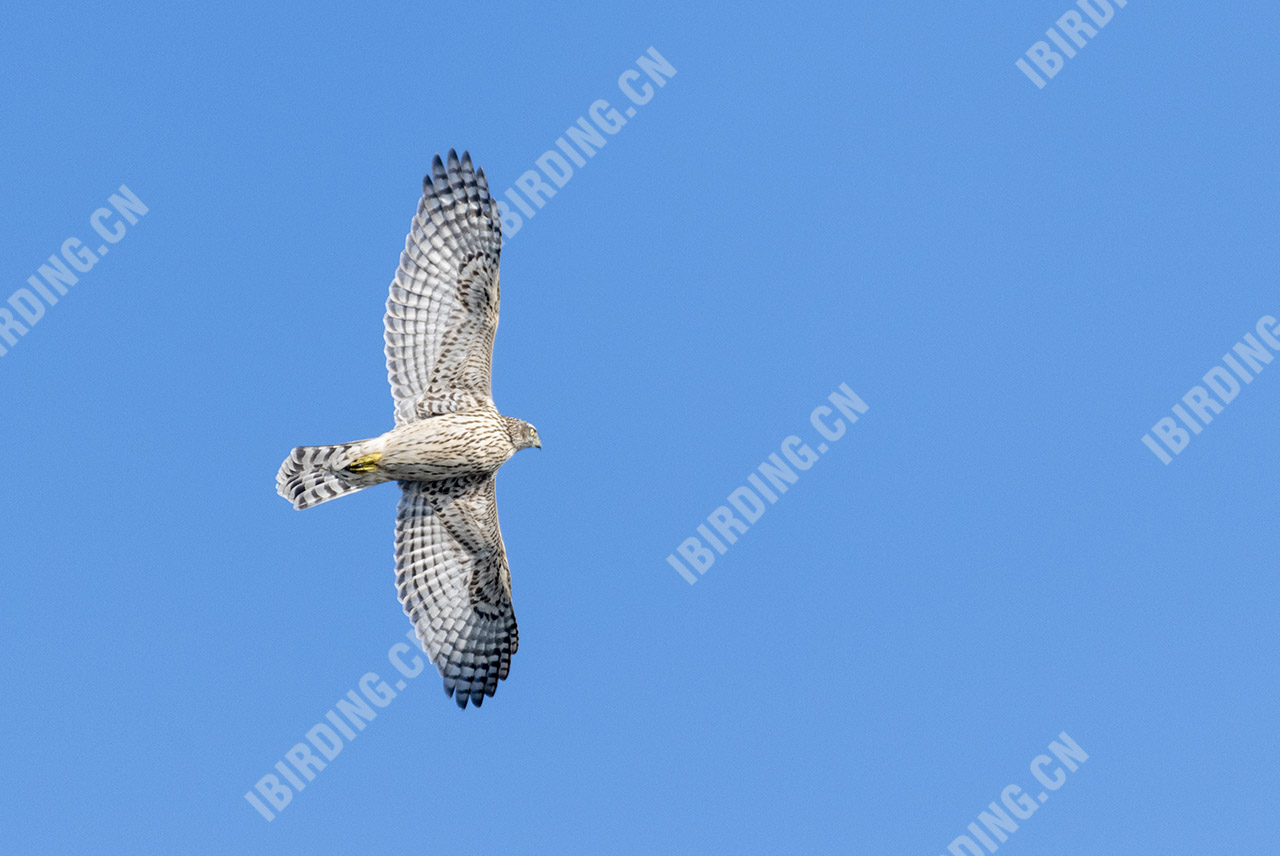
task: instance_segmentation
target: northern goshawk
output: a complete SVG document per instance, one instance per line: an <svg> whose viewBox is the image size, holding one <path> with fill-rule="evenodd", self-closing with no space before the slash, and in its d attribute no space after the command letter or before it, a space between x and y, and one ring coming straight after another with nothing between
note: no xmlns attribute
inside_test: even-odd
<svg viewBox="0 0 1280 856"><path fill-rule="evenodd" d="M395 546L398 596L428 656L443 677L445 690L461 708L480 705L507 676L518 642L507 560L497 518L495 473L517 450L541 446L537 430L529 423L499 414L491 398L491 357L499 313L499 268L501 225L497 202L491 199L483 170L474 170L468 153L449 152L446 162L435 156L385 308L385 351L395 410L395 428L378 438L339 445L295 448L277 474L277 491L301 510L388 480L399 482L402 493L397 513Z"/></svg>

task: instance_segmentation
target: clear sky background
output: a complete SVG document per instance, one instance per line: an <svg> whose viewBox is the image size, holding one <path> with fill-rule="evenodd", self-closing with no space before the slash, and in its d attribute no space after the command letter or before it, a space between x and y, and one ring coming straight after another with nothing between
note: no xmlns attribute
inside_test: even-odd
<svg viewBox="0 0 1280 856"><path fill-rule="evenodd" d="M1064 0L975 4L759 4L714 10L652 2L557 7L228 3L11 7L0 35L0 302L73 236L97 244L88 219L124 183L150 210L0 361L3 557L2 853L942 853L1008 784L1040 791L1028 767L1064 730L1089 756L1000 849L1010 854L1273 852L1277 834L1277 599L1280 361L1259 376L1166 467L1139 440L1263 315L1277 315L1276 7L1130 2L1042 91L1013 64L1070 5ZM386 653L410 628L395 597L392 555L396 489L388 485L300 514L273 493L275 471L292 446L373 437L392 426L380 316L431 155L466 147L498 190L511 186L597 98L626 106L616 80L652 45L678 72L505 246L494 386L499 408L537 424L546 448L514 457L497 480L522 642L508 679L481 710L458 711L433 673L417 677L269 824L243 797L367 671L395 679ZM691 587L664 560L789 434L817 441L808 415L846 382L871 409Z"/></svg>

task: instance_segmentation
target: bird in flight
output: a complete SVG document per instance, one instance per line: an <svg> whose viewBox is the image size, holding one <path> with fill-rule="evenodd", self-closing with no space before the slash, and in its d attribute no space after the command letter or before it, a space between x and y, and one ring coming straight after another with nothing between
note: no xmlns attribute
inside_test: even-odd
<svg viewBox="0 0 1280 856"><path fill-rule="evenodd" d="M469 154L450 150L445 161L435 156L386 302L385 350L395 412L395 428L377 438L337 445L295 448L278 471L277 492L301 510L383 482L396 481L400 486L395 545L398 596L424 649L459 707L480 706L506 676L518 644L507 558L497 519L495 472L518 450L542 447L537 430L527 422L499 414L491 397L491 358L499 311L499 262L502 229L497 202L491 199L484 171L474 169Z"/></svg>

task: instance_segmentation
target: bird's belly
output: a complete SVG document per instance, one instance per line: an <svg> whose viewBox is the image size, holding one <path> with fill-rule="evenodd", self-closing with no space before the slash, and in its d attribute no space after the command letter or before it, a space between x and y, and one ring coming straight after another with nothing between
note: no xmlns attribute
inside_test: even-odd
<svg viewBox="0 0 1280 856"><path fill-rule="evenodd" d="M506 428L495 418L469 414L444 414L429 419L401 426L385 436L385 451L379 466L390 478L403 481L431 481L496 471L514 452Z"/></svg>

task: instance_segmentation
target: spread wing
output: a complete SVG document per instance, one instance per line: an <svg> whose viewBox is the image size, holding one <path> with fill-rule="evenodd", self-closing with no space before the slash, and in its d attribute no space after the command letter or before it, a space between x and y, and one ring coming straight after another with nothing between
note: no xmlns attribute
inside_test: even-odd
<svg viewBox="0 0 1280 856"><path fill-rule="evenodd" d="M483 170L474 170L468 152L460 158L450 149L445 165L437 154L430 174L424 178L423 192L389 296L385 320L386 358L398 425L440 413L465 410L491 402L490 372L493 343L498 321L501 224L497 203L491 199Z"/></svg>
<svg viewBox="0 0 1280 856"><path fill-rule="evenodd" d="M511 656L518 648L518 633L512 605L509 571L498 522L494 476L490 474L426 483L402 482L396 532L397 588L403 608L412 621L426 653L443 676L445 690L464 709L469 699L478 708L486 695L493 696L499 680L507 678Z"/></svg>

